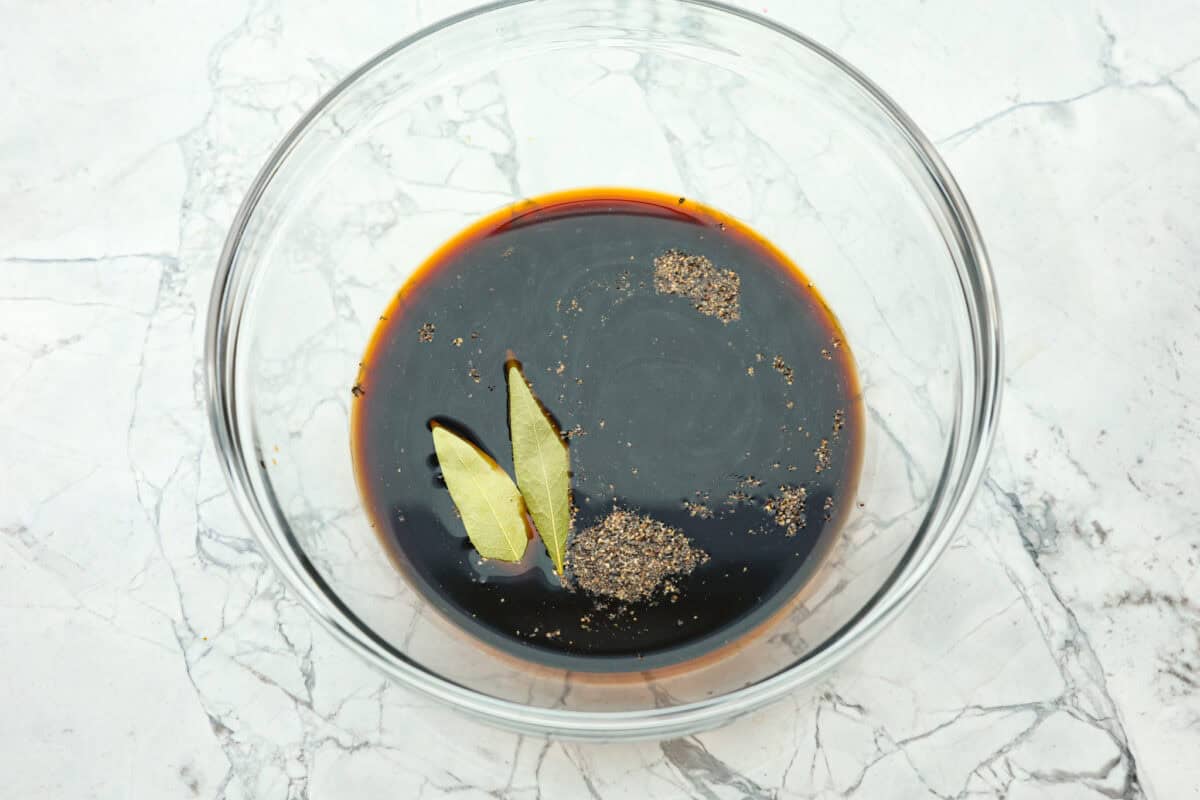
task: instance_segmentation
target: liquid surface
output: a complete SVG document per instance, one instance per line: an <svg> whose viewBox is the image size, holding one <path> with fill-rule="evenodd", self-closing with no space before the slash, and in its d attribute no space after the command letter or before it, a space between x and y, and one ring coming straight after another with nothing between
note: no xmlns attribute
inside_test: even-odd
<svg viewBox="0 0 1200 800"><path fill-rule="evenodd" d="M569 192L526 202L479 222L442 248L410 280L384 315L369 345L354 393L352 445L358 481L375 528L408 579L450 620L492 648L547 666L586 671L644 670L680 664L735 642L787 605L811 578L852 499L861 459L862 410L852 357L832 315L800 272L769 244L725 216L686 200L628 189ZM437 469L428 423L441 418L466 433L512 475L504 374L509 349L520 359L535 392L569 436L577 532L595 524L618 504L679 528L711 558L690 575L674 581L678 596L625 605L563 588L540 541L533 540L521 565L482 561L472 548ZM740 277L739 318L728 321L701 313L688 298L655 292L654 259L671 250L703 256ZM805 525L790 536L768 509L783 487L805 488Z"/></svg>

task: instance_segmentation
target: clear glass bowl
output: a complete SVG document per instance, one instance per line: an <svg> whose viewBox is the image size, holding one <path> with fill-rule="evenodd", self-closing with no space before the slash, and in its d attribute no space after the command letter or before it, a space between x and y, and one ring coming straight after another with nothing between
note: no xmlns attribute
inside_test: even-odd
<svg viewBox="0 0 1200 800"><path fill-rule="evenodd" d="M494 5L454 18L398 43L351 74L300 121L265 165L238 213L222 254L211 302L206 353L211 422L233 493L265 553L294 593L337 639L398 682L488 720L524 731L592 738L679 735L721 723L824 675L899 612L949 542L980 479L996 421L1001 360L996 296L981 238L959 189L927 139L888 97L840 58L794 32L745 12L694 0L532 0ZM360 505L349 450L350 387L379 314L426 256L477 217L524 197L587 185L639 187L686 196L739 217L800 264L835 311L857 359L866 408L865 457L857 503L825 567L791 610L723 660L689 671L642 673L634 680L539 669L488 656L447 624L392 566Z"/></svg>

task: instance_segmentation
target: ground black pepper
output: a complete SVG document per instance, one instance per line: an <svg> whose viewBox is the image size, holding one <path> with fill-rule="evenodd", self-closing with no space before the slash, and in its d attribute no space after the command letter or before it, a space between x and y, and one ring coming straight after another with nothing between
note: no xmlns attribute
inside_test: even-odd
<svg viewBox="0 0 1200 800"><path fill-rule="evenodd" d="M781 486L778 496L771 496L764 505L764 509L773 516L777 525L784 528L787 536L793 536L807 524L806 511L807 490L801 486Z"/></svg>
<svg viewBox="0 0 1200 800"><path fill-rule="evenodd" d="M691 300L695 308L703 314L716 317L725 323L740 319L740 277L736 272L729 270L720 270L705 256L689 255L672 248L654 259L654 286L657 293L683 296Z"/></svg>
<svg viewBox="0 0 1200 800"><path fill-rule="evenodd" d="M816 459L815 472L820 473L830 468L832 463L832 458L828 439L822 438L818 448L814 452Z"/></svg>
<svg viewBox="0 0 1200 800"><path fill-rule="evenodd" d="M785 363L781 356L776 355L773 360L772 367L784 377L786 383L791 386L794 382L794 369Z"/></svg>
<svg viewBox="0 0 1200 800"><path fill-rule="evenodd" d="M627 603L646 600L653 596L668 577L688 574L709 559L708 554L693 545L683 532L662 522L615 506L612 511L597 524L576 534L570 542L567 555L567 571L575 585L587 592Z"/></svg>

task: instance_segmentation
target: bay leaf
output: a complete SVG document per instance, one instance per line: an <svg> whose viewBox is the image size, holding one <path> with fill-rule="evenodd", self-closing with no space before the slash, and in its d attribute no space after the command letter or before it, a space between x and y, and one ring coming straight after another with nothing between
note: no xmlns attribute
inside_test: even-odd
<svg viewBox="0 0 1200 800"><path fill-rule="evenodd" d="M505 471L489 456L473 443L437 422L432 422L431 427L435 449L445 482L461 517L470 541L482 557L511 562L520 561L525 552L529 537L525 503L517 487Z"/></svg>
<svg viewBox="0 0 1200 800"><path fill-rule="evenodd" d="M570 504L570 474L568 446L549 413L543 408L527 382L519 362L510 359L506 365L509 400L509 418L516 478L535 526L553 562L557 574L562 574L571 521Z"/></svg>

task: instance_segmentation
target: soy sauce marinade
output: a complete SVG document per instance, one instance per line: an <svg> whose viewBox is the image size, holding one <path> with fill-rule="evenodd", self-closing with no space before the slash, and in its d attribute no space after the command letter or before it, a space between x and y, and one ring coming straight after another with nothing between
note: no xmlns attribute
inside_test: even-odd
<svg viewBox="0 0 1200 800"><path fill-rule="evenodd" d="M861 458L862 410L852 357L834 318L805 278L781 253L733 220L690 201L636 190L581 190L526 201L477 223L443 247L404 286L374 332L354 392L352 444L358 481L375 528L406 575L442 614L488 645L531 662L572 670L618 672L667 667L704 656L744 636L792 600L813 574L852 501ZM521 565L482 560L473 549L437 469L428 424L439 419L465 433L512 474L503 364L510 349L520 359L532 388L569 437L576 534L598 523L618 505L680 529L709 559L646 600L628 603L562 585L541 542L531 541ZM655 290L656 264L696 255L738 276L735 310ZM803 513L795 502L803 488Z"/></svg>

